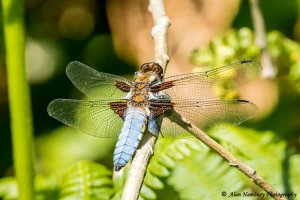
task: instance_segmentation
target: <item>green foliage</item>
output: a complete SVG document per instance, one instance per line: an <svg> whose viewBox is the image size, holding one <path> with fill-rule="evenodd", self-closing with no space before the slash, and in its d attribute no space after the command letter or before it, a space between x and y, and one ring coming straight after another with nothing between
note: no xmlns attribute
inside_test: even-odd
<svg viewBox="0 0 300 200"><path fill-rule="evenodd" d="M239 171L232 167L219 156L194 138L190 139L173 140L159 139L156 146L153 158L150 163L148 169L140 195L140 199L167 199L171 197L174 199L203 199L204 197L208 199L219 199L222 191L231 192L264 192L249 179ZM232 127L232 128L217 132L212 135L218 141L227 149L248 165L255 169L265 180L273 185L280 192L295 192L300 191L300 167L300 156L291 148L289 148L285 142L275 140L274 132L258 132L253 130L240 127ZM121 176L113 179L111 178L112 172L102 165L87 161L82 161L75 164L63 174L62 179L57 176L37 177L35 181L37 193L37 199L90 199L94 200L103 199L120 199L122 193L122 189L126 179L127 171L126 167ZM7 178L0 181L0 195L5 199L14 199L17 194L16 181L12 178Z"/></svg>
<svg viewBox="0 0 300 200"><path fill-rule="evenodd" d="M61 178L57 175L55 174L51 174L53 175L45 176L39 175L35 177L35 191L36 191L35 195L35 199L38 200L49 200L58 199L59 197L60 183L59 179Z"/></svg>
<svg viewBox="0 0 300 200"><path fill-rule="evenodd" d="M35 177L35 191L36 191L35 195L35 199L38 200L49 200L58 199L59 189L59 185L58 176L54 175L50 176L43 176L39 175ZM1 197L5 200L14 200L19 198L19 189L17 185L17 179L13 177L5 177L7 178L0 179L0 197Z"/></svg>
<svg viewBox="0 0 300 200"><path fill-rule="evenodd" d="M89 161L81 161L71 167L63 176L60 193L60 200L77 199L110 199L113 193L111 175L112 175L111 171L107 169L103 166Z"/></svg>
<svg viewBox="0 0 300 200"><path fill-rule="evenodd" d="M153 195L154 191L163 189L165 184L164 180L170 176L172 172L177 166L178 162L186 158L189 158L192 154L192 152L201 151L204 147L201 143L194 139L185 139L177 140L159 139L155 147L154 155L149 164L147 173L145 177L143 187L147 187L149 193L153 194L151 195L146 195L142 189L141 194L145 199L157 199L157 195Z"/></svg>
<svg viewBox="0 0 300 200"><path fill-rule="evenodd" d="M259 47L255 44L253 32L248 28L243 28L241 29L228 31L225 35L215 37L206 47L194 50L191 55L190 59L192 63L201 66L219 66L225 63L232 63L238 60L249 59L257 60L259 56L260 51Z"/></svg>
<svg viewBox="0 0 300 200"><path fill-rule="evenodd" d="M232 63L238 60L248 59L257 60L259 61L260 55L260 51L259 47L255 43L255 36L252 30L248 28L242 28L238 30L230 30L224 35L215 37L207 46L199 49L195 49L192 53L190 59L192 63L201 66L219 66L225 63ZM274 64L278 69L281 74L289 73L290 82L291 81L296 89L300 92L300 44L286 37L281 33L277 31L273 31L267 34L267 43L269 52L271 57Z"/></svg>

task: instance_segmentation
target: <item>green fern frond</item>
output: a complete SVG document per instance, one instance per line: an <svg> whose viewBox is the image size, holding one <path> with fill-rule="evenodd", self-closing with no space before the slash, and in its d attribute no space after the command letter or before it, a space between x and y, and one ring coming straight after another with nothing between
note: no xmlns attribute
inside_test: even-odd
<svg viewBox="0 0 300 200"><path fill-rule="evenodd" d="M253 167L266 181L273 185L280 192L287 192L286 184L290 185L290 191L300 191L300 171L299 167L300 161L300 154L293 154L294 150L292 148L288 148L288 145L283 141L277 141L274 133L269 131L265 132L258 132L251 129L247 129L240 127L233 127L229 129L221 132L225 133L215 133L213 137L217 137L220 140L222 145L227 146L230 142L231 150L235 149L234 150L234 154L239 154L244 161L246 163Z"/></svg>
<svg viewBox="0 0 300 200"><path fill-rule="evenodd" d="M157 199L157 195L156 194L150 187L146 186L146 184L143 184L141 190L139 198L144 199L152 200Z"/></svg>
<svg viewBox="0 0 300 200"><path fill-rule="evenodd" d="M177 166L178 162L186 158L188 158L196 151L202 150L205 146L195 139L170 140L164 139L160 139L157 143L155 148L154 155L152 159L149 164L147 173L145 177L140 196L146 199L157 199L157 194L156 196L155 190L162 190L165 184L164 179L170 177L172 172Z"/></svg>
<svg viewBox="0 0 300 200"><path fill-rule="evenodd" d="M98 164L88 161L80 161L73 166L64 174L61 186L61 191L60 198L61 200L76 199L111 199L113 192L112 186L111 171L102 165Z"/></svg>
<svg viewBox="0 0 300 200"><path fill-rule="evenodd" d="M245 177L239 176L239 172L230 168L228 163L224 162L221 157L213 153L208 150L205 151L200 153L194 153L193 159L186 159L178 163L177 167L167 181L169 185L171 185L179 195L181 199L222 199L221 192L225 191L227 192L244 190L247 186L242 182Z"/></svg>

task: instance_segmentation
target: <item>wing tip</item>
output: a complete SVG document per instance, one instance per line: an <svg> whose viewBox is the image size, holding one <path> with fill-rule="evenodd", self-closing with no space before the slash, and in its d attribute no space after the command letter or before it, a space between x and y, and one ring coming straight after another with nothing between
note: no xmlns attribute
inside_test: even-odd
<svg viewBox="0 0 300 200"><path fill-rule="evenodd" d="M47 108L47 112L49 116L52 116L53 112L52 107L55 102L57 102L57 99L53 100L48 104Z"/></svg>
<svg viewBox="0 0 300 200"><path fill-rule="evenodd" d="M54 107L52 106L60 102L62 99L56 99L52 100L48 105L47 108L47 112L49 116L53 117L53 114L55 114L55 112L52 108Z"/></svg>
<svg viewBox="0 0 300 200"><path fill-rule="evenodd" d="M252 112L252 114L248 119L255 117L259 111L259 107L258 109L257 105L250 101L242 99L236 99L237 102L244 103L248 104L251 108L252 110L251 114Z"/></svg>
<svg viewBox="0 0 300 200"><path fill-rule="evenodd" d="M70 62L69 62L66 68L66 70L67 76L68 74L74 66L82 65L84 64L78 61L72 61Z"/></svg>
<svg viewBox="0 0 300 200"><path fill-rule="evenodd" d="M83 64L81 62L77 61L72 61L70 62L69 62L68 66L70 65Z"/></svg>

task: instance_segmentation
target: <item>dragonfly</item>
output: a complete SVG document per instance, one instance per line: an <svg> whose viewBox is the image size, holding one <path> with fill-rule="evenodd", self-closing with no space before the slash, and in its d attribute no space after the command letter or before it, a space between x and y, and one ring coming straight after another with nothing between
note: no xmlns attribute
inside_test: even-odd
<svg viewBox="0 0 300 200"><path fill-rule="evenodd" d="M224 129L230 124L237 125L255 116L258 110L257 106L250 101L238 98L230 98L226 96L233 88L250 80L257 76L261 70L261 66L258 62L246 60L212 69L208 71L177 75L164 78L162 66L155 62L144 63L135 74L132 81L116 75L100 72L77 61L70 62L66 69L67 76L76 87L89 98L88 100L54 99L47 107L48 114L63 123L95 137L106 138L118 137L113 156L114 170L119 172L131 159L139 146L141 140L146 131L153 135L168 138L184 138L193 136L179 123L182 118L186 119L204 131L213 126L218 130Z"/></svg>

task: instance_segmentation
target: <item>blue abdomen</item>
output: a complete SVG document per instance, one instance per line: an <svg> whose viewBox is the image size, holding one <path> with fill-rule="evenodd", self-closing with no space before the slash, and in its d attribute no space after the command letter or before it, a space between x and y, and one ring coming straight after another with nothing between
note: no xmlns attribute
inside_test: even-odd
<svg viewBox="0 0 300 200"><path fill-rule="evenodd" d="M130 159L131 159L137 148L141 139L147 123L147 117L146 113L142 110L138 108L128 108L125 113L124 125L123 126L116 145L114 153L114 165L115 171L118 171L127 164Z"/></svg>

